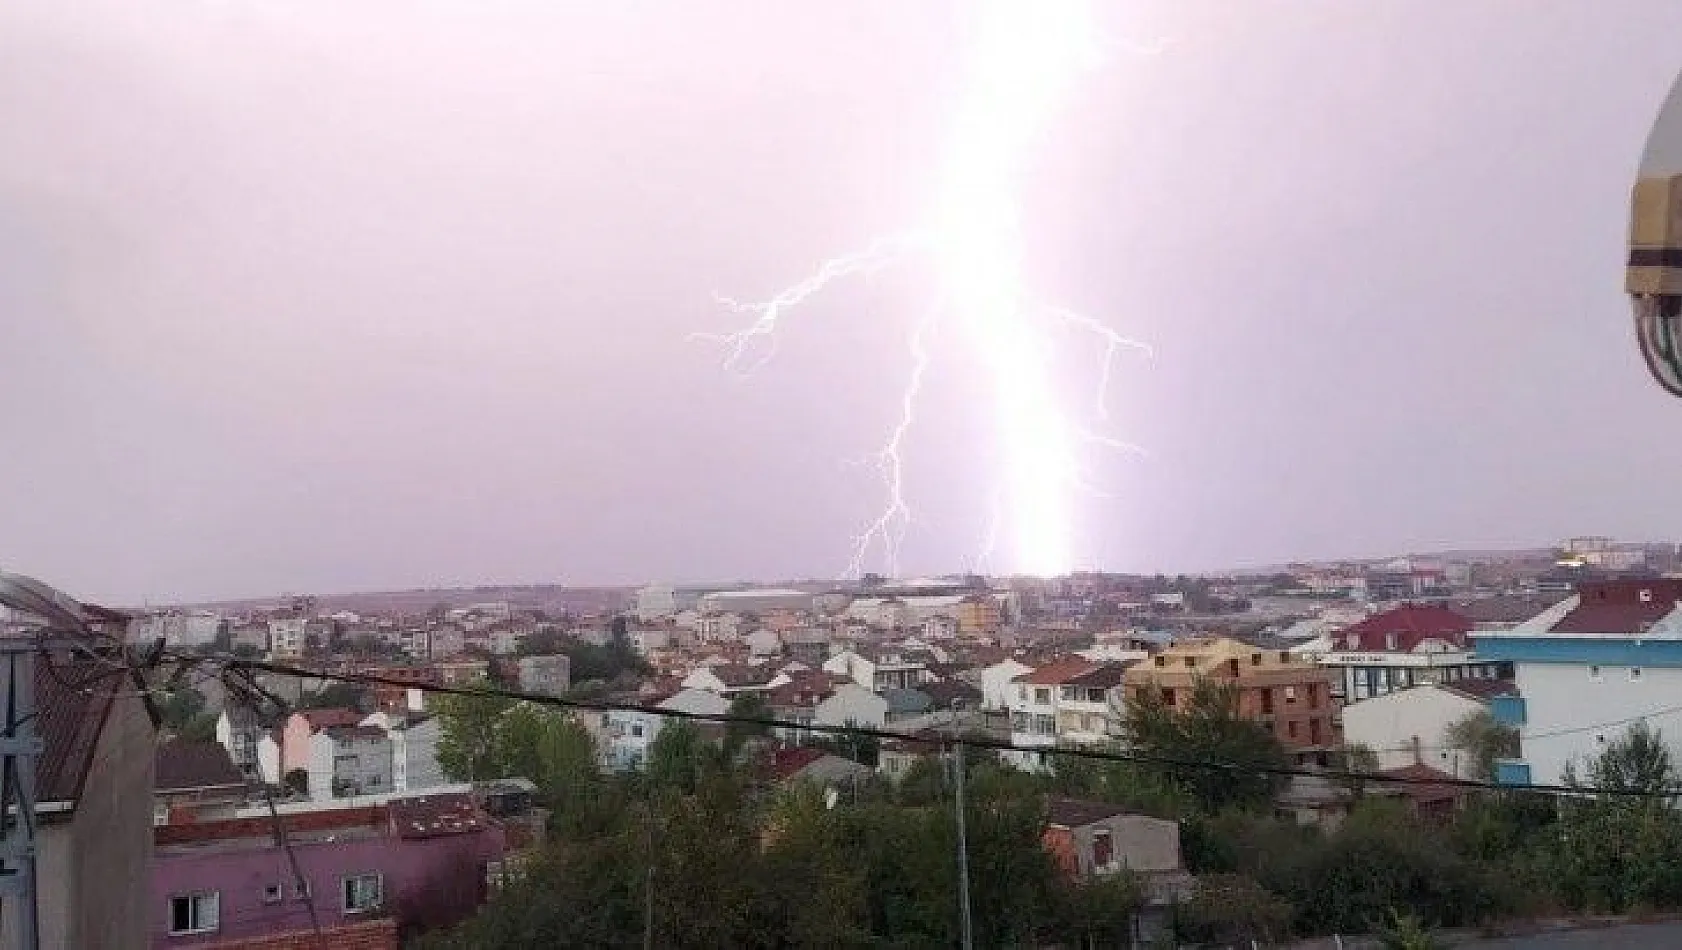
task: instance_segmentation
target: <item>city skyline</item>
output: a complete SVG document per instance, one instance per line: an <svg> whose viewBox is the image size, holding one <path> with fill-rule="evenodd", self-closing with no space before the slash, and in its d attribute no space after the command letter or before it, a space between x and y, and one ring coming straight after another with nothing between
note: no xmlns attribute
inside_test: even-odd
<svg viewBox="0 0 1682 950"><path fill-rule="evenodd" d="M588 586L667 578L833 576L881 497L861 466L890 420L905 353L883 342L914 304L917 290L894 276L836 292L755 377L732 380L689 334L720 327L711 294L770 292L825 257L911 218L932 184L964 46L962 4L742 11L727 4L564 11L515 4L468 18L465 5L270 12L11 7L0 13L0 194L15 211L0 226L0 438L16 461L0 470L0 567L47 578L96 602L161 603L293 590L354 591L546 578ZM1663 487L1682 467L1675 406L1651 388L1634 350L1620 272L1630 182L1653 114L1674 76L1675 7L1635 2L1535 14L1523 3L1403 10L1319 3L1253 13L1207 4L1144 3L1105 15L1106 59L1042 139L1024 210L1031 276L1049 297L1152 344L1157 357L1114 378L1115 431L1149 453L1104 459L1092 479L1111 495L1078 503L1077 567L1174 573L1446 547L1536 547L1589 529L1622 537L1682 536ZM923 517L906 540L903 574L963 569L982 547L987 429L961 410L983 396L961 367L929 381L929 403L952 422L925 434L907 460Z"/></svg>

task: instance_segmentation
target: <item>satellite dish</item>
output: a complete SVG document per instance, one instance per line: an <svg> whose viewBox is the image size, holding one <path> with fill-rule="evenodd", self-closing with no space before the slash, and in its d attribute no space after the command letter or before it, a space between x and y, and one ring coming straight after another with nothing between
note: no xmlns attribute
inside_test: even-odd
<svg viewBox="0 0 1682 950"><path fill-rule="evenodd" d="M1649 135L1633 189L1626 287L1633 304L1638 345L1653 378L1670 394L1682 397L1682 76L1669 92Z"/></svg>

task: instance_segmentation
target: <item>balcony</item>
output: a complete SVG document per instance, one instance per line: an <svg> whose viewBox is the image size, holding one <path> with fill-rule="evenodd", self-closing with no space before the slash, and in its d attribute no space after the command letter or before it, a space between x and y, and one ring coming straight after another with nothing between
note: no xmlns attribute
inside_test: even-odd
<svg viewBox="0 0 1682 950"><path fill-rule="evenodd" d="M1525 700L1521 697L1513 696L1500 696L1491 699L1489 705L1491 716L1499 724L1516 727L1523 726L1526 722L1527 713Z"/></svg>
<svg viewBox="0 0 1682 950"><path fill-rule="evenodd" d="M1514 786L1531 784L1531 769L1528 762L1521 760L1498 760L1495 764L1495 780L1498 785Z"/></svg>

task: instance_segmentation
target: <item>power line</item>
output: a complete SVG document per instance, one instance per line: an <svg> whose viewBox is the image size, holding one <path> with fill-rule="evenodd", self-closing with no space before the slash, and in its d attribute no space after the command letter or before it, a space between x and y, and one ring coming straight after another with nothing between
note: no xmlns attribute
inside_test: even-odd
<svg viewBox="0 0 1682 950"><path fill-rule="evenodd" d="M314 670L270 661L218 656L225 667L354 684L419 690L428 693L474 698L499 698L573 710L645 714L664 718L725 725L747 725L798 732L951 745L956 744L999 752L1013 752L1182 769L1199 769L1243 775L1316 778L1385 785L1449 788L1501 792L1525 792L1571 796L1602 795L1637 798L1676 799L1676 793L1626 789L1593 789L1554 784L1504 784L1446 776L1435 778L1387 775L1338 769L1315 769L1164 756L1126 750L1063 746L1024 746L1008 740L972 734L953 734L936 737L856 725L832 725L727 713L707 713L597 700L572 699L511 689L423 684L372 673L338 673Z"/></svg>

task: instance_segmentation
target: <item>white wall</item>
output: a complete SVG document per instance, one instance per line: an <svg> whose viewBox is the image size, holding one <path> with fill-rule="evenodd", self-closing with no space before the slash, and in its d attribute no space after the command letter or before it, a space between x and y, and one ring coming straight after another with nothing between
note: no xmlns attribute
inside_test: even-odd
<svg viewBox="0 0 1682 950"><path fill-rule="evenodd" d="M1448 748L1446 732L1453 723L1484 708L1481 702L1432 684L1410 688L1347 705L1342 710L1345 742L1364 744L1377 752L1379 769L1401 768L1414 763L1413 742L1416 737L1421 747L1420 761L1424 764L1462 778L1480 779L1468 756L1458 750Z"/></svg>
<svg viewBox="0 0 1682 950"><path fill-rule="evenodd" d="M983 708L996 710L1009 709L1016 695L1016 690L1012 680L1016 677L1033 671L1033 668L1012 659L1007 659L996 664L986 667L981 674L981 688L983 699Z"/></svg>
<svg viewBox="0 0 1682 950"><path fill-rule="evenodd" d="M1682 711L1657 712L1682 706L1682 669L1643 667L1639 678L1632 680L1629 666L1600 666L1598 679L1592 676L1587 665L1556 663L1518 663L1515 668L1517 685L1526 702L1527 721L1521 731L1523 759L1531 765L1531 782L1549 784L1559 783L1565 764L1574 757L1592 756L1628 729L1628 724L1598 725L1643 717L1660 732L1676 758L1682 761Z"/></svg>
<svg viewBox="0 0 1682 950"><path fill-rule="evenodd" d="M818 724L836 726L842 726L850 724L872 728L882 728L885 724L888 704L884 698L856 684L848 683L837 688L833 694L816 705L813 711L813 721Z"/></svg>

